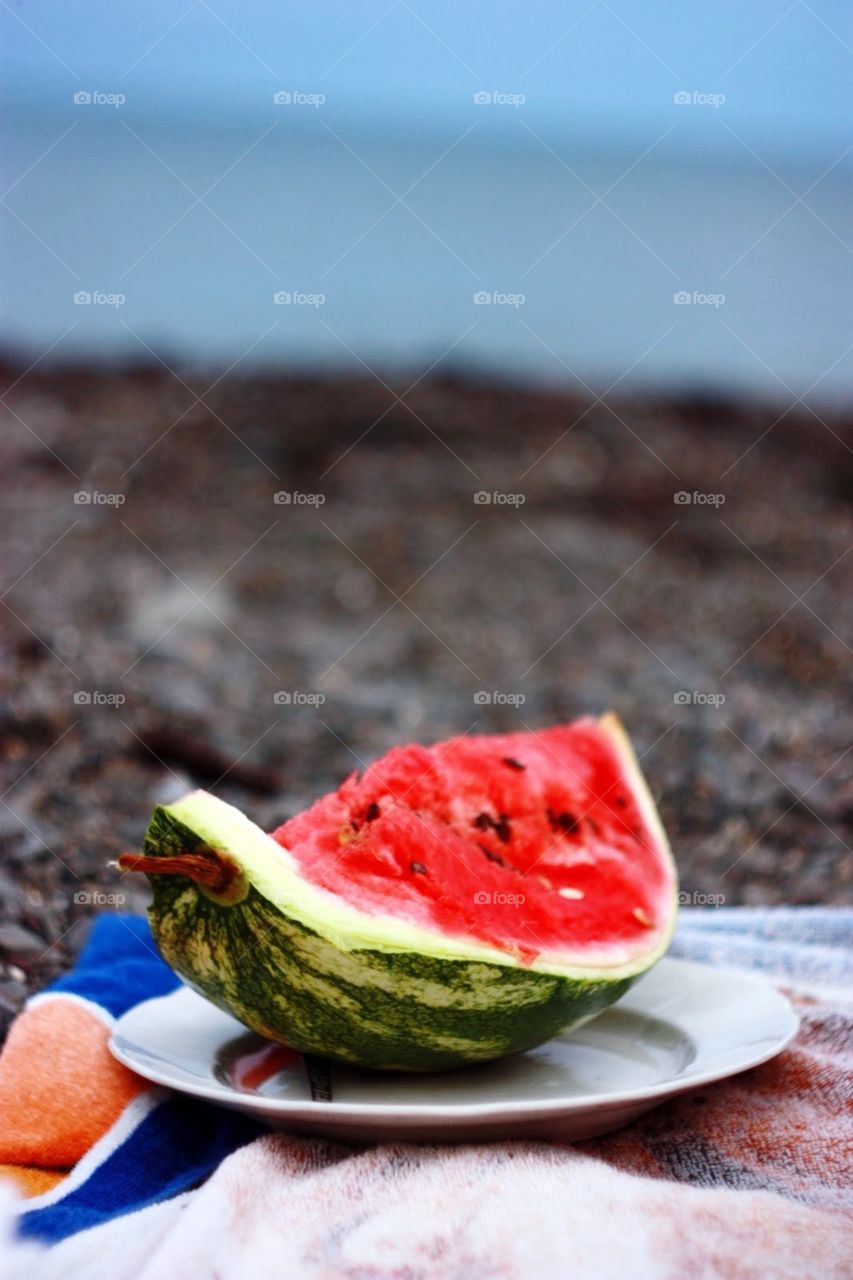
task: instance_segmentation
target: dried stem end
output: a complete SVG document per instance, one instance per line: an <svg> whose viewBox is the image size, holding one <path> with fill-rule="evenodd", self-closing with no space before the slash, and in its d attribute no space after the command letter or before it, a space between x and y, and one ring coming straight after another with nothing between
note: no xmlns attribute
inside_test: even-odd
<svg viewBox="0 0 853 1280"><path fill-rule="evenodd" d="M241 868L230 856L220 851L207 848L199 848L174 855L161 856L128 852L122 853L117 860L118 867L125 872L141 872L147 875L180 875L191 880L210 896L219 901L234 902L241 900L245 895L246 889L245 880Z"/></svg>

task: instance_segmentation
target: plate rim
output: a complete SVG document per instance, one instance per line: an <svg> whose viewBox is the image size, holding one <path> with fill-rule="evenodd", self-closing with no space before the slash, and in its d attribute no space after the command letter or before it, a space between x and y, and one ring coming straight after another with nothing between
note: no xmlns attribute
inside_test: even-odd
<svg viewBox="0 0 853 1280"><path fill-rule="evenodd" d="M349 1102L273 1098L250 1092L245 1093L219 1082L176 1080L167 1070L147 1065L141 1070L135 1055L123 1048L122 1024L143 1008L167 1002L188 991L221 1016L231 1017L185 983L168 993L139 1002L115 1020L108 1042L109 1050L118 1061L150 1082L182 1093L253 1113L275 1117L357 1124L365 1122L428 1121L442 1125L472 1121L512 1121L532 1117L544 1119L635 1106L662 1100L736 1075L770 1061L790 1044L800 1029L800 1019L787 996L764 974L667 955L661 962L703 971L721 980L727 976L740 986L750 987L767 1001L786 1025L762 1051L747 1054L741 1063L692 1071L689 1063L680 1075L637 1088L599 1094L589 1094L553 1100L525 1099L460 1104Z"/></svg>

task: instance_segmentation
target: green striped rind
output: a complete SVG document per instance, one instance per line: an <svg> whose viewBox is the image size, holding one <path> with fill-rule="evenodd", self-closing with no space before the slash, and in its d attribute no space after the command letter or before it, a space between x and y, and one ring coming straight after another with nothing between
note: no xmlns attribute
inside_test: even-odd
<svg viewBox="0 0 853 1280"><path fill-rule="evenodd" d="M393 1070L438 1070L486 1060L535 1046L587 1020L621 996L658 956L650 954L637 962L634 973L581 979L521 967L506 956L498 963L381 946L341 945L279 907L247 879L244 897L225 904L184 876L151 875L154 897L149 917L164 959L195 989L257 1032L305 1051L363 1066ZM189 824L190 803L157 808L145 837L145 853L154 857L214 845L239 858L239 850L212 838L210 820Z"/></svg>

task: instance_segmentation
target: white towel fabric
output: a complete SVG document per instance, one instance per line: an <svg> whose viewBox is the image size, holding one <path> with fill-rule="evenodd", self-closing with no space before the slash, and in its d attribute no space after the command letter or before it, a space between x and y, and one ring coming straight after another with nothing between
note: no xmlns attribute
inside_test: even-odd
<svg viewBox="0 0 853 1280"><path fill-rule="evenodd" d="M534 1142L356 1148L284 1135L265 1136L226 1159L211 1178L197 1190L78 1234L49 1249L7 1240L0 1266L1 1280L336 1280L569 1280L711 1280L848 1280L853 1274L851 1159L853 1152L853 911L826 908L706 909L684 911L672 954L762 972L788 991L803 1021L799 1037L780 1057L754 1070L665 1104L620 1132L580 1145ZM0 1208L7 1224L15 1211L7 1199Z"/></svg>

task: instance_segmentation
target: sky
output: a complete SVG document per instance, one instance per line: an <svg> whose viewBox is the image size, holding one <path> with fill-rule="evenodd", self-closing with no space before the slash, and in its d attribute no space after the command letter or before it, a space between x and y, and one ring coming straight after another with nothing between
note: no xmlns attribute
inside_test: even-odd
<svg viewBox="0 0 853 1280"><path fill-rule="evenodd" d="M674 93L725 95L726 121L754 143L798 154L829 153L853 140L853 7L841 0L725 0L712 4L698 0L545 0L527 5L480 0L324 0L323 4L233 0L116 0L109 4L83 0L19 0L0 9L7 93L18 110L45 109L79 86L124 93L139 110L224 122L249 118L276 88L326 95L328 106L354 119L383 122L387 128L439 130L466 119L474 92L524 95L526 116L542 129L621 140L670 117ZM696 122L697 133L722 148L712 106ZM502 125L496 113L485 123L499 133Z"/></svg>

